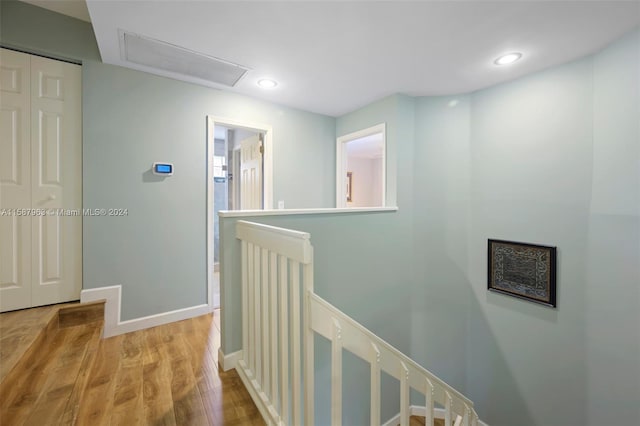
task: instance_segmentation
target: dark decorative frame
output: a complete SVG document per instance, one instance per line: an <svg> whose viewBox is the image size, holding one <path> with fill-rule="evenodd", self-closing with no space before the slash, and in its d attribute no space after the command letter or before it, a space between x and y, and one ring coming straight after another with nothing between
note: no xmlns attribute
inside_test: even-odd
<svg viewBox="0 0 640 426"><path fill-rule="evenodd" d="M351 202L352 200L352 172L347 172L347 202Z"/></svg>
<svg viewBox="0 0 640 426"><path fill-rule="evenodd" d="M556 307L556 262L557 252L556 247L500 240L488 239L488 290L508 295L552 307Z"/></svg>

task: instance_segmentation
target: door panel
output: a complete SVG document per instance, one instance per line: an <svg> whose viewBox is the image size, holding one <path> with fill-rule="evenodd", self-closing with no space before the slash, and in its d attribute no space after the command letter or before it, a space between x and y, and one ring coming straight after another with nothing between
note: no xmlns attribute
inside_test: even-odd
<svg viewBox="0 0 640 426"><path fill-rule="evenodd" d="M82 218L80 214L65 214L81 211L81 116L81 68L75 65L39 57L31 57L31 90L33 94L31 102L31 161L32 207L56 211L52 215L33 217L32 222L32 305L37 306L79 299L81 287L81 246Z"/></svg>
<svg viewBox="0 0 640 426"><path fill-rule="evenodd" d="M38 151L41 155L40 161L38 165L39 170L38 177L38 181L40 185L53 185L60 186L60 172L61 162L60 155L62 134L61 133L62 117L58 113L45 112L39 111L39 126L40 134L38 138Z"/></svg>
<svg viewBox="0 0 640 426"><path fill-rule="evenodd" d="M0 299L4 310L17 309L30 306L31 297L30 280L30 272L28 260L30 255L29 250L30 225L28 217L6 216L0 219Z"/></svg>
<svg viewBox="0 0 640 426"><path fill-rule="evenodd" d="M62 249L61 242L60 217L53 216L41 217L37 219L41 241L38 245L41 251L40 256L44 261L41 270L41 275L39 279L42 285L56 284L60 284L62 273L61 257Z"/></svg>
<svg viewBox="0 0 640 426"><path fill-rule="evenodd" d="M30 107L30 60L29 55L4 49L0 49L0 311L13 310L31 306L31 218L27 216L17 216L17 212L10 209L25 209L31 207L30 142L29 137Z"/></svg>
<svg viewBox="0 0 640 426"><path fill-rule="evenodd" d="M256 135L240 141L241 151L241 172L240 193L241 203L240 208L243 210L258 210L263 208L262 199L263 186L262 181L262 143L260 135Z"/></svg>

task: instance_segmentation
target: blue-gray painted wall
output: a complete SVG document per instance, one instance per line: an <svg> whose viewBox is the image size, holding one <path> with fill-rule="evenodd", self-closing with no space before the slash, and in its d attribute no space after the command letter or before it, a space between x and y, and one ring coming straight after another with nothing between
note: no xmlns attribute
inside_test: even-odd
<svg viewBox="0 0 640 426"><path fill-rule="evenodd" d="M482 418L492 425L615 425L640 424L640 262L640 35L637 30L595 55L468 95L418 99L416 112L415 229L417 251L422 247L426 255L416 260L417 270L412 312L412 356L451 383L462 388L475 403ZM558 308L553 309L486 291L488 237L558 246ZM460 360L466 360L466 368L460 369Z"/></svg>

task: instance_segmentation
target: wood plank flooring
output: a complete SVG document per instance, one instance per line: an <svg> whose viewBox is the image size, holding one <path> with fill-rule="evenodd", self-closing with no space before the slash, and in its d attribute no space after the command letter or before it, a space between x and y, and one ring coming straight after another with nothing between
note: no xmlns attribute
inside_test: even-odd
<svg viewBox="0 0 640 426"><path fill-rule="evenodd" d="M212 314L106 339L100 339L102 325L92 308L82 314L76 306L66 311L56 322L51 319L56 306L3 314L0 318L0 362L3 371L16 363L9 345L24 345L33 340L32 334L44 335L46 339L46 356L30 355L29 362L20 361L17 365L22 371L18 378L0 386L0 425L53 425L127 425L179 426L220 425L264 425L263 420L235 370L220 372L217 367L217 352L220 342L219 310ZM425 426L424 417L411 416L410 426ZM444 420L436 419L434 426L444 426ZM33 333L39 326L43 332Z"/></svg>
<svg viewBox="0 0 640 426"><path fill-rule="evenodd" d="M98 327L72 326L60 329L52 340L48 356L24 372L20 392L8 392L5 388L0 403L0 425L155 425L264 425L263 420L235 370L220 372L217 367L217 350L219 346L219 310L212 314L136 332L101 340L96 336Z"/></svg>
<svg viewBox="0 0 640 426"><path fill-rule="evenodd" d="M104 321L104 300L99 300L101 301L88 302L80 304L66 305L62 305L58 313L58 324L60 328L62 328L91 323L97 321Z"/></svg>
<svg viewBox="0 0 640 426"><path fill-rule="evenodd" d="M423 416L410 416L410 421L409 426L425 426L426 422L425 417ZM442 419L434 419L434 426L444 426L445 424L444 420Z"/></svg>
<svg viewBox="0 0 640 426"><path fill-rule="evenodd" d="M58 309L54 306L47 306L43 307L25 310L9 312L0 314L0 384L32 344L37 340L45 337L44 332L48 324L53 321Z"/></svg>

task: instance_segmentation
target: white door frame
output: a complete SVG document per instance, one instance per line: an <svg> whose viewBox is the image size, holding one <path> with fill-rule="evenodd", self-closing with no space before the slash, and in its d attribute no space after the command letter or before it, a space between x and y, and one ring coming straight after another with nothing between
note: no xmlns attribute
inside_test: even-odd
<svg viewBox="0 0 640 426"><path fill-rule="evenodd" d="M207 200L207 245L206 249L207 253L207 298L209 307L213 311L214 307L213 300L213 283L212 274L214 266L214 199L213 168L214 146L215 137L209 137L214 134L214 129L216 125L226 127L237 128L264 133L263 182L263 202L264 210L273 210L273 130L271 125L259 123L254 123L211 115L207 115L206 137L207 145L207 184L206 182ZM222 285L220 291L220 303L222 306Z"/></svg>
<svg viewBox="0 0 640 426"><path fill-rule="evenodd" d="M345 197L347 185L347 161L346 144L351 141L375 134L382 133L384 148L382 158L382 207L386 207L386 127L386 123L382 123L377 125L338 137L336 147L336 208L346 208L347 206Z"/></svg>

